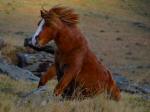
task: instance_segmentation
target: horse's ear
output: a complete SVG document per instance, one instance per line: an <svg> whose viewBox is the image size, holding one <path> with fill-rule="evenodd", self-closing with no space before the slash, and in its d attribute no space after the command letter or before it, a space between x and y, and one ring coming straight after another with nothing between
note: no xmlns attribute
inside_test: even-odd
<svg viewBox="0 0 150 112"><path fill-rule="evenodd" d="M41 11L40 9L41 17L46 17L44 16L48 15L48 11L44 9L42 9Z"/></svg>
<svg viewBox="0 0 150 112"><path fill-rule="evenodd" d="M47 11L45 10L40 10L41 16L43 18L47 15Z"/></svg>
<svg viewBox="0 0 150 112"><path fill-rule="evenodd" d="M44 15L44 14L43 10L40 10L41 16L42 18Z"/></svg>

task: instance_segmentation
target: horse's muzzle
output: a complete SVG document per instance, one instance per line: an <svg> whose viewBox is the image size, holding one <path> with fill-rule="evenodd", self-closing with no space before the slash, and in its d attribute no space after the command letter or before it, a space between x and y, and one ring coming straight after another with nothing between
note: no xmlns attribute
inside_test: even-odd
<svg viewBox="0 0 150 112"><path fill-rule="evenodd" d="M27 47L32 47L33 46L32 43L32 38L25 38L24 42L24 46Z"/></svg>

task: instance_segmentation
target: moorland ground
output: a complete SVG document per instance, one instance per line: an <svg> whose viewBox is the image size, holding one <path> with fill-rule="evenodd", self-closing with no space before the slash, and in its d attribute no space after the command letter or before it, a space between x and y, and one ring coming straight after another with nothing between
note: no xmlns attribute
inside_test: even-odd
<svg viewBox="0 0 150 112"><path fill-rule="evenodd" d="M0 38L2 38L13 47L14 46L23 47L23 42L25 37L30 37L36 29L38 20L40 19L40 11L41 7L48 9L58 4L74 8L80 15L80 21L79 26L82 31L86 36L92 49L99 59L102 60L105 65L120 72L120 74L126 77L130 80L132 80L138 83L146 83L150 84L150 38L150 3L148 0L68 0L70 1L62 0L9 0L0 0ZM0 97L2 99L7 99L6 102L10 105L13 103L8 99L16 94L13 94L9 94L4 97ZM135 96L133 96L132 101L132 108L137 107L136 103L137 104ZM127 101L129 103L128 97L132 96L125 95L125 102ZM2 82L0 86L1 87L8 84ZM144 103L140 103L141 107L147 106ZM0 104L0 108L3 107L3 112L5 105ZM120 112L128 112L130 111L124 110L120 110ZM10 85L11 79L9 79L8 86ZM1 96L6 95L2 91ZM122 107L126 105L126 103L123 103ZM6 106L6 112L7 108L9 106ZM69 106L64 108L70 108ZM22 86L18 88L23 88ZM139 111L141 109L136 109ZM57 108L57 104L55 104Z"/></svg>

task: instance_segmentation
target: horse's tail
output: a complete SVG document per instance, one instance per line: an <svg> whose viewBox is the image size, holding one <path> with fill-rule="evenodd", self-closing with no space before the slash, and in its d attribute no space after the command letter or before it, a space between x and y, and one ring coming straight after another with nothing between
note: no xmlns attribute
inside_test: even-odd
<svg viewBox="0 0 150 112"><path fill-rule="evenodd" d="M113 80L112 75L108 69L109 80L107 88L107 92L109 93L111 98L117 101L119 101L121 99L121 95L120 90L117 86L115 81Z"/></svg>

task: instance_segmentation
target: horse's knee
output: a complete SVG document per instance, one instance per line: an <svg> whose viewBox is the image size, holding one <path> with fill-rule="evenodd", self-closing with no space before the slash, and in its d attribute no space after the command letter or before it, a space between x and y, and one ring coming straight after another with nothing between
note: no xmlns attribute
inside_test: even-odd
<svg viewBox="0 0 150 112"><path fill-rule="evenodd" d="M42 76L41 76L38 86L38 88L45 85L47 81L46 77L44 75Z"/></svg>

